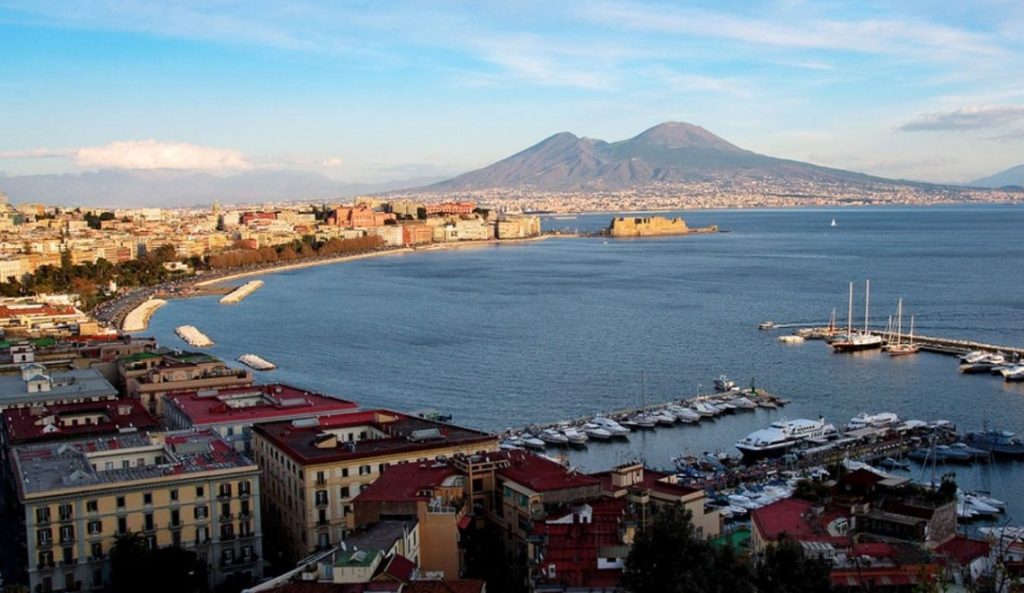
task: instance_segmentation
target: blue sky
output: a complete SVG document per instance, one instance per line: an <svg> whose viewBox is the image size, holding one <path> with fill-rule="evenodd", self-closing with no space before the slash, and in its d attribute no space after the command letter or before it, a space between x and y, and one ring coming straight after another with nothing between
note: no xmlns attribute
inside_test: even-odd
<svg viewBox="0 0 1024 593"><path fill-rule="evenodd" d="M608 140L624 139L662 121L685 121L703 126L737 145L762 153L882 175L936 181L966 181L1024 162L1024 4L1018 1L932 2L550 2L314 2L205 0L192 2L0 0L0 174L60 173L103 168L191 168L227 172L255 168L310 169L347 181L376 181L456 173L488 164L562 130Z"/></svg>

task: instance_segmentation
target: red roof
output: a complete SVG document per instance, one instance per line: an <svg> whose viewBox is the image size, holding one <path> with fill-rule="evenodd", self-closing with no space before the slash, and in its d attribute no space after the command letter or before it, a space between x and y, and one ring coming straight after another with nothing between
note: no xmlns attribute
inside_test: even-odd
<svg viewBox="0 0 1024 593"><path fill-rule="evenodd" d="M35 304L27 305L0 305L0 318L6 318L27 315L44 316L75 315L76 311L73 306L65 305Z"/></svg>
<svg viewBox="0 0 1024 593"><path fill-rule="evenodd" d="M587 475L573 471L551 460L525 451L510 451L508 455L509 466L498 470L498 473L506 479L522 485L536 492L542 492L582 487L601 484L599 480Z"/></svg>
<svg viewBox="0 0 1024 593"><path fill-rule="evenodd" d="M551 582L579 588L593 588L616 587L621 575L621 568L598 569L598 558L603 557L602 548L622 546L620 527L625 516L626 504L625 498L591 500L569 510L559 517L552 517L534 524L533 535L543 536L543 559L542 566L545 570L554 565L555 573ZM584 511L583 504L590 507L589 518Z"/></svg>
<svg viewBox="0 0 1024 593"><path fill-rule="evenodd" d="M224 423L243 423L325 415L349 412L359 408L354 402L304 390L283 384L270 384L171 392L166 396L196 427ZM232 402L237 402L238 406L231 406Z"/></svg>
<svg viewBox="0 0 1024 593"><path fill-rule="evenodd" d="M81 402L54 404L22 408L9 408L3 412L4 425L10 442L15 444L27 442L57 440L115 433L128 429L144 431L158 427L158 423L137 400L130 399L116 399L93 402ZM90 421L94 418L98 419L95 423Z"/></svg>
<svg viewBox="0 0 1024 593"><path fill-rule="evenodd" d="M485 582L481 580L467 579L463 580L429 581L414 581L404 586L401 593L482 593L485 589Z"/></svg>
<svg viewBox="0 0 1024 593"><path fill-rule="evenodd" d="M987 557L991 549L991 545L988 541L970 539L958 534L957 536L937 547L935 551L938 555L957 560L961 564L968 564L977 558L982 557Z"/></svg>
<svg viewBox="0 0 1024 593"><path fill-rule="evenodd" d="M833 520L847 516L843 513L833 509L816 516L812 510L812 503L799 499L788 498L763 507L752 512L752 522L764 541L776 541L783 533L798 541L817 541L842 544L847 542L848 538L828 535L826 527Z"/></svg>
<svg viewBox="0 0 1024 593"><path fill-rule="evenodd" d="M416 570L416 565L410 560L399 554L395 554L388 563L384 569L381 576L386 576L398 582L407 583L411 580L413 575Z"/></svg>
<svg viewBox="0 0 1024 593"><path fill-rule="evenodd" d="M642 484L644 488L657 492L675 496L684 496L701 490L676 483L670 483L664 480L672 476L666 473L646 468L643 469L643 477ZM616 489L612 484L613 471L605 471L591 474L593 477L601 481L603 490L611 492Z"/></svg>
<svg viewBox="0 0 1024 593"><path fill-rule="evenodd" d="M355 498L356 502L381 501L393 502L398 501L405 501L428 500L430 496L422 493L439 485L449 476L458 475L457 471L443 463L430 464L424 463L405 463L388 466L378 479L373 482Z"/></svg>

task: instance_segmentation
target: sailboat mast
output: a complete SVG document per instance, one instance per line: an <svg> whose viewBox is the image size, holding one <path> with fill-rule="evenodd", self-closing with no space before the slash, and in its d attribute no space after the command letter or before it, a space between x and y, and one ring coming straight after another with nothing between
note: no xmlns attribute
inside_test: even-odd
<svg viewBox="0 0 1024 593"><path fill-rule="evenodd" d="M898 302L897 323L898 328L897 333L897 345L901 345L902 335L902 299L900 298Z"/></svg>
<svg viewBox="0 0 1024 593"><path fill-rule="evenodd" d="M853 283L851 280L849 287L848 319L848 336L852 336L852 322L853 300Z"/></svg>
<svg viewBox="0 0 1024 593"><path fill-rule="evenodd" d="M869 327L869 310L870 288L870 280L866 280L865 308L864 326L864 333L867 334Z"/></svg>
<svg viewBox="0 0 1024 593"><path fill-rule="evenodd" d="M909 343L912 347L913 343L914 329L914 317L912 314L911 318L910 327L909 339Z"/></svg>

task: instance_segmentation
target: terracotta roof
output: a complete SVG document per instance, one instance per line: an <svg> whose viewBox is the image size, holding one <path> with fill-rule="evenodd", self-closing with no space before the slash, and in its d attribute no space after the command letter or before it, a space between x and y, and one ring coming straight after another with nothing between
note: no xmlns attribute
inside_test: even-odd
<svg viewBox="0 0 1024 593"><path fill-rule="evenodd" d="M957 536L939 546L935 550L936 554L957 560L961 564L967 564L971 562L976 558L989 555L991 548L991 544L987 541L971 539L958 534Z"/></svg>
<svg viewBox="0 0 1024 593"><path fill-rule="evenodd" d="M459 474L456 470L444 463L404 463L387 467L381 476L373 482L354 499L358 502L379 501L385 501L389 502L427 500L430 496L421 494L425 490L429 490L439 485L447 478Z"/></svg>
<svg viewBox="0 0 1024 593"><path fill-rule="evenodd" d="M698 488L693 488L679 484L674 484L663 480L672 476L666 473L646 468L643 469L643 479L642 484L644 488L661 493L674 496L685 496L701 490ZM603 489L610 492L617 490L612 484L613 470L590 474L595 478L601 481Z"/></svg>
<svg viewBox="0 0 1024 593"><path fill-rule="evenodd" d="M109 434L128 429L143 431L157 427L158 423L137 400L129 399L91 401L58 404L54 403L39 406L7 409L3 413L4 427L12 444ZM99 423L71 423L78 420L72 417L85 415L101 417Z"/></svg>
<svg viewBox="0 0 1024 593"><path fill-rule="evenodd" d="M304 390L284 384L270 384L172 392L165 397L197 426L225 423L253 422L298 417L325 415L355 410L359 406L354 402ZM245 400L245 405L231 406L233 402L241 402Z"/></svg>
<svg viewBox="0 0 1024 593"><path fill-rule="evenodd" d="M536 492L542 492L582 487L601 484L599 480L591 476L573 471L549 459L523 451L510 451L508 454L509 466L500 469L496 472L506 479L522 485Z"/></svg>
<svg viewBox="0 0 1024 593"><path fill-rule="evenodd" d="M841 544L847 542L849 538L828 535L826 527L831 521L847 515L836 510L828 510L818 516L812 512L812 503L800 499L788 498L752 511L752 523L765 541L776 541L783 533L798 541L818 541Z"/></svg>
<svg viewBox="0 0 1024 593"><path fill-rule="evenodd" d="M412 577L416 570L416 565L411 561L400 554L395 554L388 562L381 574L378 578L383 577L387 577L401 583L407 583L411 581Z"/></svg>

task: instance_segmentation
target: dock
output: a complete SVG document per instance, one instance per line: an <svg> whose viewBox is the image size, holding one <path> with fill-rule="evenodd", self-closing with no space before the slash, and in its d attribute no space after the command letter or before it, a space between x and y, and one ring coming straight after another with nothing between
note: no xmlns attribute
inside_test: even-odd
<svg viewBox="0 0 1024 593"><path fill-rule="evenodd" d="M1024 358L1024 347L1002 345L962 339L913 334L913 343L925 351L958 356L973 351L980 351L990 353L997 353ZM774 324L770 329L780 329L791 328L806 329L795 333L807 339L821 339L828 335L830 331L827 324L801 323ZM890 335L884 330L871 329L869 333L885 338ZM839 334L845 333L845 327L834 331Z"/></svg>

